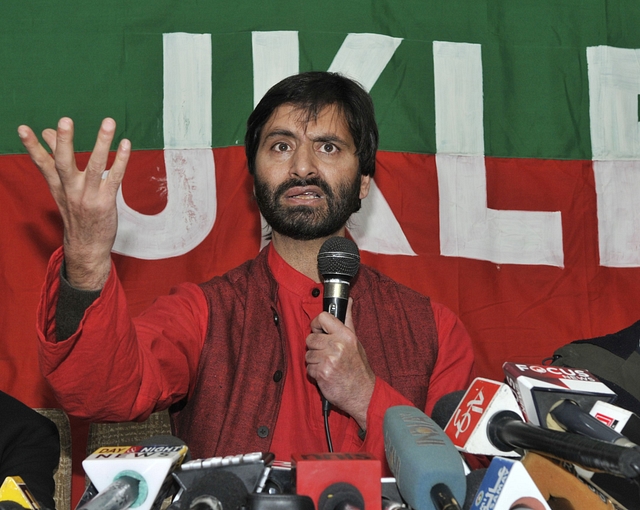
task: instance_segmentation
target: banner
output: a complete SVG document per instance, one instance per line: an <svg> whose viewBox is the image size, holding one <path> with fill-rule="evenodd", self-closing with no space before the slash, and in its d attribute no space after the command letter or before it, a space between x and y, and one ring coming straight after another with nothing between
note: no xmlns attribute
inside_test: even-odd
<svg viewBox="0 0 640 510"><path fill-rule="evenodd" d="M117 139L130 138L134 149L119 199L120 227L113 255L134 315L180 281L202 282L255 256L265 241L242 148L246 118L267 89L282 78L303 70L331 70L354 77L373 95L381 141L373 190L348 228L362 250L363 261L457 312L473 338L479 376L502 380L503 361L537 364L566 342L619 331L640 317L640 148L638 95L640 90L640 5L634 0L563 2L543 0L513 2L466 0L446 2L416 0L363 2L226 2L186 0L112 1L104 3L4 0L0 18L0 200L3 226L0 241L0 388L33 406L57 405L38 372L34 322L35 310L48 258L62 241L61 221L43 178L26 156L15 129L25 123L39 132L65 116L74 118L79 165L86 163L102 117L111 116L117 121Z"/></svg>

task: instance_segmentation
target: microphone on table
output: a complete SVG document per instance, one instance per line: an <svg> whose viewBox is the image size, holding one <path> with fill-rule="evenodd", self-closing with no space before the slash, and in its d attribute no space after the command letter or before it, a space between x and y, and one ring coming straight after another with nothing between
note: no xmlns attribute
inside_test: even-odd
<svg viewBox="0 0 640 510"><path fill-rule="evenodd" d="M589 412L594 417L636 444L640 444L640 418L633 412L609 403L598 401L593 406Z"/></svg>
<svg viewBox="0 0 640 510"><path fill-rule="evenodd" d="M492 455L512 454L516 449L531 450L590 469L604 472L628 478L634 478L640 475L640 452L635 449L619 446L571 433L549 430L530 424L525 423L519 411L508 406L503 407L498 399L493 398L485 405L480 405L480 391L475 399L478 404L475 409L467 404L469 390L444 430L459 449L477 454ZM485 380L479 381L475 379L470 390L475 386L481 389L491 387ZM465 428L467 422L471 422L472 417L476 427L470 433L470 438L463 434L469 427ZM482 452L487 440L491 448ZM508 388L505 384L493 382L493 384ZM467 412L471 419L463 418ZM477 444L472 441L473 437L477 438Z"/></svg>
<svg viewBox="0 0 640 510"><path fill-rule="evenodd" d="M444 430L455 446L462 452L477 455L518 457L521 455L513 449L506 451L496 448L487 436L487 424L492 415L499 410L507 409L517 414L521 414L518 404L510 388L502 383L483 378L476 378L472 382L467 391L454 392L443 396L436 402L432 415L440 423L446 423Z"/></svg>
<svg viewBox="0 0 640 510"><path fill-rule="evenodd" d="M538 487L521 462L515 460L498 457L494 457L479 484L476 491L465 499L464 510L504 510L519 509L550 510L548 503Z"/></svg>
<svg viewBox="0 0 640 510"><path fill-rule="evenodd" d="M173 436L161 436L143 441L147 444L132 446L109 446L99 448L82 462L85 472L91 481L91 486L99 492L96 496L92 491L86 492L77 508L83 510L124 510L130 507L135 507L139 510L148 510L159 508L168 495L173 485L171 474L183 461L189 452L183 441Z"/></svg>
<svg viewBox="0 0 640 510"><path fill-rule="evenodd" d="M548 428L565 430L617 445L638 449L638 445L617 431L595 417L593 407L589 414L570 400L562 400L552 408L547 419ZM640 502L640 488L636 481L605 473L588 471L576 466L575 471L582 479L587 480L592 487L614 499L623 506L630 508L637 506L634 502ZM610 404L602 402L596 402L597 407L617 407Z"/></svg>
<svg viewBox="0 0 640 510"><path fill-rule="evenodd" d="M396 406L386 409L383 427L386 456L389 466L396 479L399 491L404 500L415 510L435 510L460 508L460 502L464 500L466 489L466 481L462 458L443 430L430 418L417 408L409 406Z"/></svg>
<svg viewBox="0 0 640 510"><path fill-rule="evenodd" d="M248 492L243 481L236 475L229 471L217 470L199 478L186 490L182 494L179 499L170 505L169 510L238 510L246 505Z"/></svg>
<svg viewBox="0 0 640 510"><path fill-rule="evenodd" d="M513 391L528 423L545 427L547 416L550 410L559 400L568 399L574 401L583 409L588 412L597 401L613 402L617 396L610 388L600 381L587 370L564 367L522 364L507 362L502 365L506 381Z"/></svg>
<svg viewBox="0 0 640 510"><path fill-rule="evenodd" d="M614 510L609 506L579 506L584 501L590 501L599 490L590 481L579 478L543 456L530 452L526 452L522 462L528 473L523 473L521 467L510 467L515 465L505 464L501 466L503 477L498 477L497 472L487 473L480 483L478 472L483 470L472 471L467 477L468 489L463 510L469 510L480 492L478 486L483 485L485 489L476 508L491 508L488 503L495 502L495 510L507 508L520 497L534 497L535 493L525 489L526 481L532 479L538 487L545 499L550 495L556 498L565 499L578 504L573 508L607 508ZM466 392L456 392L445 395L434 406L434 415L438 415L438 420L449 422L445 430L459 450L479 455L500 455L500 450L492 444L488 435L490 418L507 409L520 419L518 406L515 397L509 398L509 394L503 392L510 391L506 385L495 381L477 378ZM530 425L543 433L553 432ZM603 494L599 498L606 501L610 497ZM570 434L559 433L562 439ZM497 456L492 462L499 464ZM553 472L553 476L543 475ZM484 496L484 506L480 505ZM546 466L546 471L539 466Z"/></svg>
<svg viewBox="0 0 640 510"><path fill-rule="evenodd" d="M23 479L19 476L7 476L0 487L0 510L18 510L22 509L33 510L39 510L41 507L27 486Z"/></svg>
<svg viewBox="0 0 640 510"><path fill-rule="evenodd" d="M620 433L609 427L587 412L582 409L575 401L564 399L553 405L550 410L546 420L547 428L549 429L565 431L579 434L609 443L627 447L637 447L638 445L632 442Z"/></svg>
<svg viewBox="0 0 640 510"><path fill-rule="evenodd" d="M350 282L357 273L360 265L360 257L357 245L351 240L344 237L335 236L328 239L322 244L317 257L318 265L318 270L324 281L323 310L334 316L344 323L345 321L350 289ZM322 394L322 402L326 434L329 452L334 452L328 422L328 417L330 410L330 404Z"/></svg>

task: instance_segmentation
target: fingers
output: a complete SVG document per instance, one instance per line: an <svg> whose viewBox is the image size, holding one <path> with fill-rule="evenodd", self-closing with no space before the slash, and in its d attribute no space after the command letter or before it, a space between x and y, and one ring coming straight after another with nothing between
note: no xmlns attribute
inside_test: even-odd
<svg viewBox="0 0 640 510"><path fill-rule="evenodd" d="M349 297L348 300L347 309L345 319L345 324L350 330L355 331L355 327L353 321L352 312L353 302L353 298Z"/></svg>
<svg viewBox="0 0 640 510"><path fill-rule="evenodd" d="M122 182L131 152L131 144L129 140L123 139L120 143L117 150L115 159L110 169L106 178L107 185L114 189L115 192Z"/></svg>
<svg viewBox="0 0 640 510"><path fill-rule="evenodd" d="M53 157L55 161L55 166L62 180L76 170L75 156L73 144L74 132L74 128L73 121L67 117L62 117L58 123L55 139L52 137L51 130L45 130L43 133L43 138L46 136L45 140L52 149Z"/></svg>
<svg viewBox="0 0 640 510"><path fill-rule="evenodd" d="M18 133L21 141L32 160L37 167L44 176L52 191L59 185L59 178L55 167L55 163L52 157L40 143L32 129L24 125L18 126ZM55 131L48 129L47 138L54 141L46 142L51 146L52 143L55 147ZM51 135L53 132L53 138Z"/></svg>
<svg viewBox="0 0 640 510"><path fill-rule="evenodd" d="M56 144L57 146L57 134L56 130L48 128L43 131L42 136L45 141L49 147L52 154L55 154Z"/></svg>
<svg viewBox="0 0 640 510"><path fill-rule="evenodd" d="M18 126L18 134L29 155L51 186L56 186L61 182L73 181L77 176L78 172L76 164L73 144L74 134L74 124L70 118L62 117L58 123L57 129L45 129L42 133L42 137L51 150L51 155L41 144L31 128L25 125ZM82 173L83 187L89 191L98 191L102 185L112 143L115 135L116 127L115 121L109 117L102 121L95 144L86 168ZM131 144L129 140L123 139L120 143L116 152L116 156L111 169L106 177L108 187L117 189L122 181L131 151Z"/></svg>
<svg viewBox="0 0 640 510"><path fill-rule="evenodd" d="M103 173L106 169L110 150L114 137L116 128L116 124L114 120L110 118L106 118L102 121L93 150L85 170L85 177L87 182L87 186L96 188L101 185L103 178Z"/></svg>

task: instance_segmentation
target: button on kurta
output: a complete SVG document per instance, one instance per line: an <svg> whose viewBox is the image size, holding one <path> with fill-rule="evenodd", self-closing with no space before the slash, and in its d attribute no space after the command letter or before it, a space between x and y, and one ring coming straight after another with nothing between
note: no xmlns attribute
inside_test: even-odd
<svg viewBox="0 0 640 510"><path fill-rule="evenodd" d="M273 379L275 382L279 382L282 378L283 374L281 370L277 370L273 375Z"/></svg>
<svg viewBox="0 0 640 510"><path fill-rule="evenodd" d="M318 297L320 294L320 289L316 288L315 287L312 291L312 296L314 297Z"/></svg>
<svg viewBox="0 0 640 510"><path fill-rule="evenodd" d="M260 438L265 438L268 436L269 432L269 431L268 427L264 426L260 426L257 430L257 433Z"/></svg>
<svg viewBox="0 0 640 510"><path fill-rule="evenodd" d="M273 319L275 324L278 325L279 323L279 317L276 311L275 313L274 311L273 315Z"/></svg>

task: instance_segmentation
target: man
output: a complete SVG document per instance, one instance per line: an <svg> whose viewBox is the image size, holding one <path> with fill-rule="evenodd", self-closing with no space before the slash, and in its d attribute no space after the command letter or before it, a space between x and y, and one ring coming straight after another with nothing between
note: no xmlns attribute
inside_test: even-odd
<svg viewBox="0 0 640 510"><path fill-rule="evenodd" d="M248 119L245 147L258 207L273 230L271 242L255 259L202 285L185 284L158 300L139 317L131 321L110 255L117 229L116 192L122 180L132 145L122 139L107 177L102 178L116 125L110 118L103 121L93 153L84 173L76 168L72 144L74 128L70 119L61 119L57 131L45 130L42 136L54 152L51 158L28 127L19 127L20 138L47 181L62 215L65 229L63 249L52 256L38 316L42 370L67 412L97 421L143 419L153 411L171 407L174 432L188 443L194 457L235 454L251 451L273 451L279 459L289 460L291 453L326 451L320 392L331 403L330 428L335 451L370 451L384 461L382 422L385 410L392 405L415 405L429 412L440 395L466 387L473 373L473 354L469 337L454 313L363 265L354 280L345 324L323 311L316 256L326 238L345 235L345 223L367 195L374 170L378 135L371 98L358 84L337 74L316 72L289 77L270 89Z"/></svg>
<svg viewBox="0 0 640 510"><path fill-rule="evenodd" d="M0 391L0 485L9 476L20 476L31 493L43 508L55 510L55 503L53 497L55 489L54 473L58 467L60 456L60 441L58 429L52 421L6 393Z"/></svg>

